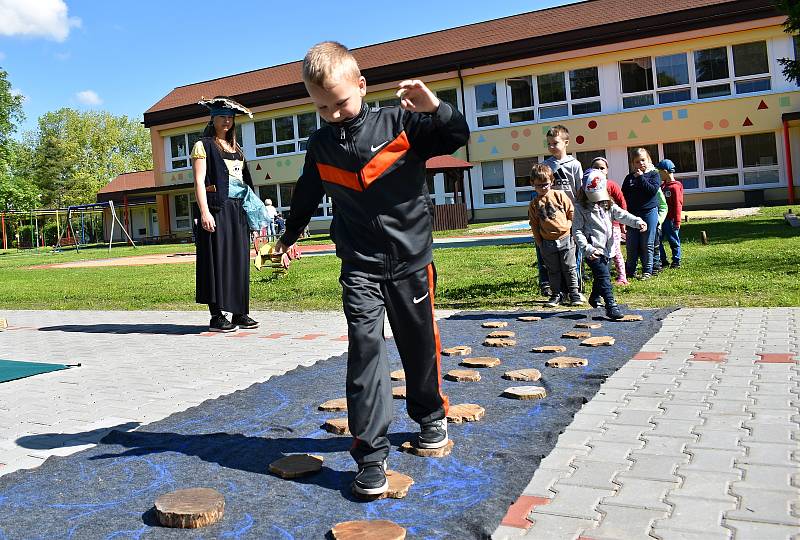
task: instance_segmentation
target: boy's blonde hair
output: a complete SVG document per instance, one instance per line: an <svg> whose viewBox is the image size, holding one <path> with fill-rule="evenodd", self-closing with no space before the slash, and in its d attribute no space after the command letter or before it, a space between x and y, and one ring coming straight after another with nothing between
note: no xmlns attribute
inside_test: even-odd
<svg viewBox="0 0 800 540"><path fill-rule="evenodd" d="M323 87L346 78L357 82L361 76L359 67L355 58L345 46L335 41L327 41L316 44L308 51L303 60L302 71L303 81L307 84Z"/></svg>
<svg viewBox="0 0 800 540"><path fill-rule="evenodd" d="M530 177L530 183L533 185L537 180L541 182L545 180L552 183L554 178L553 171L548 165L540 163L534 163L531 169Z"/></svg>
<svg viewBox="0 0 800 540"><path fill-rule="evenodd" d="M569 140L570 135L569 134L569 130L563 125L552 126L546 133L546 137L560 137L564 140Z"/></svg>
<svg viewBox="0 0 800 540"><path fill-rule="evenodd" d="M651 166L653 164L652 159L648 151L644 147L640 147L635 150L631 156L631 166L634 162L639 156L644 155Z"/></svg>

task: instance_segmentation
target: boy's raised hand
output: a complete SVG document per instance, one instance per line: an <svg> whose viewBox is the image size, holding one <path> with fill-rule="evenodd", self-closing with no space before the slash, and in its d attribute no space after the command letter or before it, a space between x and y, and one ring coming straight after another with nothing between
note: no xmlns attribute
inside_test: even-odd
<svg viewBox="0 0 800 540"><path fill-rule="evenodd" d="M404 80L399 85L399 89L396 93L397 97L401 99L401 107L406 110L416 112L431 113L436 111L439 105L440 101L430 89L421 80Z"/></svg>

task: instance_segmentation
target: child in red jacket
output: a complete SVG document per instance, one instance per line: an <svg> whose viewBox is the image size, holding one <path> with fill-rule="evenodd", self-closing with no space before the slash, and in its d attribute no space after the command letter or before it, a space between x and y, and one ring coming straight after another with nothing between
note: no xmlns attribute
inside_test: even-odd
<svg viewBox="0 0 800 540"><path fill-rule="evenodd" d="M683 185L674 178L675 166L671 160L665 159L659 162L657 166L662 182L661 187L667 202L668 212L662 227L662 240L665 239L669 242L672 253L672 261L669 267L674 269L681 267L681 258L680 229L683 200ZM662 264L666 267L666 252L662 242L658 242Z"/></svg>

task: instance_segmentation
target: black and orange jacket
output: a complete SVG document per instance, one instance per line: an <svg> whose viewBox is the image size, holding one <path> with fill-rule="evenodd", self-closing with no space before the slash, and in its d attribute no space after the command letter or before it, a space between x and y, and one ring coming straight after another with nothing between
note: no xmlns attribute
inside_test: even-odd
<svg viewBox="0 0 800 540"><path fill-rule="evenodd" d="M395 106L373 110L364 104L358 116L345 122L325 125L312 134L308 142L304 168L293 194L290 214L281 241L288 246L295 242L317 209L324 192L332 199L334 211L331 232L338 257L361 272L380 278L393 279L402 278L432 262L432 235L433 207L426 185L425 162L432 156L451 154L466 143L469 137L469 129L462 114L442 101L437 110L432 114L412 113Z"/></svg>

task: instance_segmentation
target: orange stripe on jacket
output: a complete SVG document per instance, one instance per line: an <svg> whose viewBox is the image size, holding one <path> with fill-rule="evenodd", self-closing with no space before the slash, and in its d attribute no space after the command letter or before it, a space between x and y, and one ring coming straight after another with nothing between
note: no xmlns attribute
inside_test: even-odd
<svg viewBox="0 0 800 540"><path fill-rule="evenodd" d="M410 147L406 133L403 130L399 135L375 155L363 168L361 172L365 187L368 187L396 162L404 156Z"/></svg>
<svg viewBox="0 0 800 540"><path fill-rule="evenodd" d="M363 191L358 179L358 175L355 173L329 165L317 163L317 166L321 179L328 182L333 183L358 191Z"/></svg>
<svg viewBox="0 0 800 540"><path fill-rule="evenodd" d="M435 319L434 300L434 288L433 265L429 264L426 268L427 272L430 298L432 321L434 333L436 350L437 380L437 384L440 397L442 399L445 415L446 416L449 410L449 402L448 397L442 394L441 385L441 346L439 330Z"/></svg>

